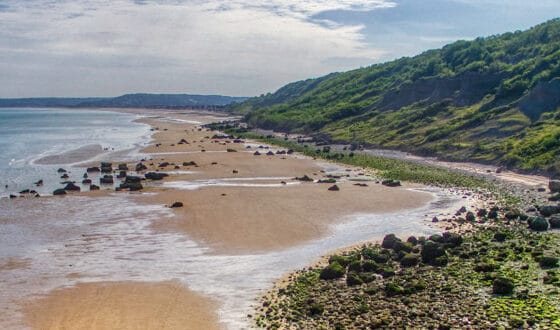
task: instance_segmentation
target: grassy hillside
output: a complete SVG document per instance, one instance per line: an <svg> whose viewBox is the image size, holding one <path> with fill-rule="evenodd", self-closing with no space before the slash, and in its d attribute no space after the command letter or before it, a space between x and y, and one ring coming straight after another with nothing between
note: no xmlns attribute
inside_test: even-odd
<svg viewBox="0 0 560 330"><path fill-rule="evenodd" d="M271 94L264 95L230 107L231 111L245 115L247 122L255 126L283 131L307 133L322 136L334 141L363 143L373 146L411 151L420 154L436 155L449 159L493 163L523 170L553 173L560 173L560 97L560 19L555 19L526 31L510 33L468 41L459 41L437 50L431 50L412 58L403 58L393 61L343 73L331 74L321 78L292 83Z"/></svg>

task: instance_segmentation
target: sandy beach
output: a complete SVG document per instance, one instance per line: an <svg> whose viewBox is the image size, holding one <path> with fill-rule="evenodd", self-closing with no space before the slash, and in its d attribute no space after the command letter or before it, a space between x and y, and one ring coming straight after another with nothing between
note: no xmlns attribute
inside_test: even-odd
<svg viewBox="0 0 560 330"><path fill-rule="evenodd" d="M180 201L184 207L162 210L169 214L141 228L149 235L183 237L202 251L201 258L212 265L217 264L212 284L204 284L191 275L169 274L169 281L157 280L87 281L87 272L66 275L76 284L26 298L20 301L24 324L34 329L136 329L192 329L237 328L239 320L228 323L224 316L233 303L209 294L219 289L211 286L220 286L220 262L245 262L246 258L257 265L260 255L274 256L289 271L333 250L356 242L344 225L358 219L353 215L361 215L359 226L375 227L374 223L383 223L383 231L394 227L395 231L427 227L418 217L435 198L433 193L418 190L419 186L386 187L376 182L365 169L344 167L319 161L296 154L276 153L282 149L265 146L249 141L235 141L200 127L198 123L205 123L220 119L212 114L172 112L164 115L159 112L141 111L146 116L139 121L152 126L154 132L151 143L141 151L147 170L171 173L169 177L157 182L145 182L142 193L119 192L115 194L108 191L78 193L93 200L124 198L145 207L164 207ZM259 292L269 287L286 272L273 269L254 282L262 286L239 295L256 298ZM27 267L29 260L14 260L1 261L0 276L12 268ZM337 178L338 191L328 190L333 184L316 182L329 176ZM137 162L129 159L112 159L113 165L125 160L132 169ZM245 313L252 302L243 300L239 310ZM416 217L412 224L405 223L408 210ZM293 261L287 260L282 254L306 256ZM224 281L234 288L236 284L223 272ZM294 179L306 175L316 181L304 182ZM381 232L367 236L358 239L377 239ZM130 244L134 244L134 232L127 232L132 236ZM370 222L368 215L380 222ZM93 236L87 240L101 239Z"/></svg>

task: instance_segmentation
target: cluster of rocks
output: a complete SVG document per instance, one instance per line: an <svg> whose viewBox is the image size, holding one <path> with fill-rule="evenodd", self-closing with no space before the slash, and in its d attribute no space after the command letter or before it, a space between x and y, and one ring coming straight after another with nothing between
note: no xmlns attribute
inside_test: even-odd
<svg viewBox="0 0 560 330"><path fill-rule="evenodd" d="M261 328L397 328L542 328L552 327L557 317L556 310L545 306L558 304L560 300L553 293L560 285L557 250L560 245L554 237L528 231L521 226L513 228L487 228L480 232L465 236L452 233L422 237L411 236L404 241L392 234L386 235L380 245L370 244L330 257L326 266L306 269L290 275L288 284L274 290L272 294L264 298L254 318L257 326ZM511 300L521 302L511 305Z"/></svg>

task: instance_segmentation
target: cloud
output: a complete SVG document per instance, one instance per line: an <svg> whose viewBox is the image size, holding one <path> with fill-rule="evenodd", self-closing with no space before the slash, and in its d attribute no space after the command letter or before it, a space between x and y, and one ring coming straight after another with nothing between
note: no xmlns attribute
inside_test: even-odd
<svg viewBox="0 0 560 330"><path fill-rule="evenodd" d="M237 95L253 95L272 90L290 81L353 68L358 62L362 65L375 62L384 52L373 48L365 41L362 24L343 24L312 18L319 13L332 10L368 11L394 6L393 2L382 0L317 0L313 1L277 0L234 0L230 1L172 0L99 1L95 0L67 1L7 0L0 11L0 90L0 96L70 95L74 96L111 95L134 91L165 92L218 93Z"/></svg>

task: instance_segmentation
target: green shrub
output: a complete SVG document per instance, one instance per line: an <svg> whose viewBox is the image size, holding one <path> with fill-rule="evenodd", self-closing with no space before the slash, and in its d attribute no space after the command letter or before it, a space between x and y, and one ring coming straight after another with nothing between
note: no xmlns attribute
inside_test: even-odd
<svg viewBox="0 0 560 330"><path fill-rule="evenodd" d="M324 268L320 273L320 278L326 280L328 280L340 278L345 274L345 268L340 265L337 261L334 261Z"/></svg>

